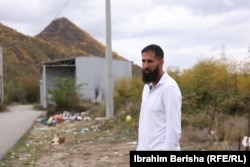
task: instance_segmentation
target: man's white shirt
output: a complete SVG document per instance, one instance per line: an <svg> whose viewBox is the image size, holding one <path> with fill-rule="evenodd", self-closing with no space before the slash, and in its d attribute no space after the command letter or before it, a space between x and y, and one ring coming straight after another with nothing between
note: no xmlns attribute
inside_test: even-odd
<svg viewBox="0 0 250 167"><path fill-rule="evenodd" d="M180 150L180 145L179 143L181 135L181 114L182 96L179 87L174 79L170 77L167 73L164 73L159 81L156 86L151 88L151 84L145 84L143 89L139 125L138 144L137 149L138 151L143 150Z"/></svg>

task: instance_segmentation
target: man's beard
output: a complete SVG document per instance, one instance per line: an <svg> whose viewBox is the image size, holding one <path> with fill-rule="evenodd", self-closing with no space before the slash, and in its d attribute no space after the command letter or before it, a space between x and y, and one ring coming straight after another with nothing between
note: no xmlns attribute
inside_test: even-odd
<svg viewBox="0 0 250 167"><path fill-rule="evenodd" d="M146 69L142 70L142 79L144 83L149 83L157 81L159 74L159 66L156 67L156 68L152 70ZM144 71L148 71L147 73Z"/></svg>

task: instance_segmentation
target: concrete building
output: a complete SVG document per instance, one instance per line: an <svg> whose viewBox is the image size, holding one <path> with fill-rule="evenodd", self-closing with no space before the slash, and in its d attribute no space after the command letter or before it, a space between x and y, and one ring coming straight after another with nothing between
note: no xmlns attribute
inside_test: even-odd
<svg viewBox="0 0 250 167"><path fill-rule="evenodd" d="M97 57L87 57L83 56L81 57L77 57L68 59L52 61L43 63L42 74L42 78L40 82L40 102L43 107L47 109L48 103L48 96L49 98L48 90L55 88L54 81L55 79L61 77L73 77L75 80L75 85L82 85L80 92L83 96L83 98L88 100L100 102L104 102L105 92L105 81L106 73L105 75L106 64L105 58ZM114 58L112 63L113 69L113 79L114 81L121 78L132 78L132 63L128 61L120 60L116 60Z"/></svg>

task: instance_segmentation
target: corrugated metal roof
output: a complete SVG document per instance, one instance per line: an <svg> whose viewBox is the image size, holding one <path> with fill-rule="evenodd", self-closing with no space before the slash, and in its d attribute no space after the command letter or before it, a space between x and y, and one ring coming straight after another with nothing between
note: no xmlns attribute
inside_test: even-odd
<svg viewBox="0 0 250 167"><path fill-rule="evenodd" d="M62 59L56 60L45 62L44 61L43 65L50 66L75 66L75 58L68 58L66 59Z"/></svg>

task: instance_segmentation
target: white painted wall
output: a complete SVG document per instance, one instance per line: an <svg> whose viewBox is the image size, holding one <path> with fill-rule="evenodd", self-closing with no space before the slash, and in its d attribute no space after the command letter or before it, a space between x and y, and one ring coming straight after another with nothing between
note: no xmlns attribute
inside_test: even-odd
<svg viewBox="0 0 250 167"><path fill-rule="evenodd" d="M83 84L82 89L82 93L84 97L85 98L94 101L102 102L104 100L105 94L105 77L106 77L105 73L106 67L105 60L104 58L96 57L77 57L75 62L76 64L76 84ZM115 60L114 59L112 63L113 69L113 79L114 81L120 78L125 77L132 78L132 63L127 61Z"/></svg>
<svg viewBox="0 0 250 167"><path fill-rule="evenodd" d="M105 79L106 75L105 74L106 70L105 63L105 58L97 57L87 57L84 56L80 57L75 57L75 65L71 65L69 66L65 65L60 67L51 65L49 66L43 65L43 72L41 81L40 96L40 102L43 107L46 108L48 104L48 90L53 89L54 85L54 79L58 77L75 77L75 84L77 85L81 84L81 93L84 99L88 99L88 100L100 102L104 102L105 94ZM117 60L113 60L112 64L113 68L113 79L114 81L121 78L125 77L131 79L132 77L132 63L128 61Z"/></svg>

